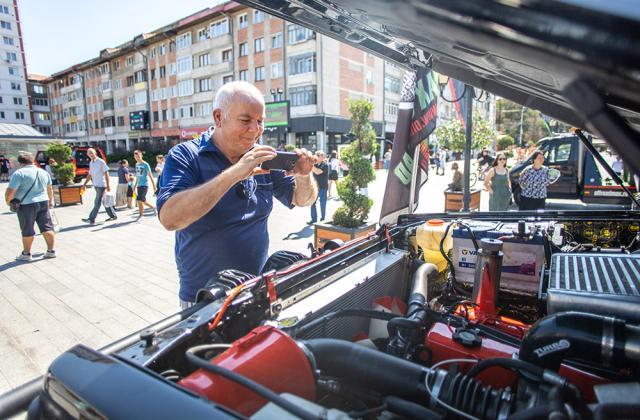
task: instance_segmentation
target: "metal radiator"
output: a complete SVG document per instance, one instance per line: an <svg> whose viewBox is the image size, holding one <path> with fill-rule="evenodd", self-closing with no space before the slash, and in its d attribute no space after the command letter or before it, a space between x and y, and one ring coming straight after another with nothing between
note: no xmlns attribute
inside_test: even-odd
<svg viewBox="0 0 640 420"><path fill-rule="evenodd" d="M278 314L277 322L281 325L294 326L302 326L313 320L334 311L347 308L364 309L372 309L372 303L375 298L386 296L396 296L404 299L407 293L409 278L408 254L397 249L389 252L381 251L368 256L356 264L351 265L344 270L333 275L333 279L327 279L327 285L289 306ZM346 317L331 320L323 325L311 329L297 338L308 338L327 337L340 339L351 340L360 332L368 333L370 319L358 317Z"/></svg>
<svg viewBox="0 0 640 420"><path fill-rule="evenodd" d="M547 309L549 314L566 311L579 311L612 316L635 322L640 322L640 255L618 254L554 254L551 259L549 280L547 292Z"/></svg>

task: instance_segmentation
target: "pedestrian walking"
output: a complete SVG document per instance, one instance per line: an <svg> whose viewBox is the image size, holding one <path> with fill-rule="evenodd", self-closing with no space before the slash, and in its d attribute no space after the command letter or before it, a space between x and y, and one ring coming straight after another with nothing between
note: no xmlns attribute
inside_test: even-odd
<svg viewBox="0 0 640 420"><path fill-rule="evenodd" d="M616 156L616 160L612 163L612 168L615 173L620 177L622 177L623 170L624 168L624 164L620 156Z"/></svg>
<svg viewBox="0 0 640 420"><path fill-rule="evenodd" d="M3 155L0 155L0 182L5 182L9 181L9 173L11 166L10 160Z"/></svg>
<svg viewBox="0 0 640 420"><path fill-rule="evenodd" d="M508 209L511 198L512 192L509 174L509 171L506 167L506 155L503 153L498 153L491 167L487 172L484 182L484 187L490 193L489 206L489 211L505 211Z"/></svg>
<svg viewBox="0 0 640 420"><path fill-rule="evenodd" d="M55 258L55 233L50 211L54 205L53 190L50 176L47 172L35 166L32 153L21 152L18 157L20 168L12 174L8 187L5 193L5 201L17 214L22 237L22 251L15 259L21 261L32 261L31 249L35 236L34 227L36 223L48 247L43 258Z"/></svg>
<svg viewBox="0 0 640 420"><path fill-rule="evenodd" d="M313 175L318 187L318 191L317 198L311 206L311 221L307 224L312 224L318 222L318 214L316 205L319 201L320 207L320 220L325 220L327 199L329 172L329 166L325 160L325 153L322 151L316 151L316 163L314 164L312 169Z"/></svg>
<svg viewBox="0 0 640 420"><path fill-rule="evenodd" d="M129 173L128 162L125 158L119 161L120 166L117 171L118 177L118 184L116 194L116 207L119 208L125 207L131 208L131 202L128 203L128 191Z"/></svg>
<svg viewBox="0 0 640 420"><path fill-rule="evenodd" d="M155 169L154 169L157 175L157 188L155 191L155 195L157 195L162 185L161 178L165 160L164 155L160 154L156 156L156 165Z"/></svg>
<svg viewBox="0 0 640 420"><path fill-rule="evenodd" d="M128 175L127 191L126 195L127 199L127 208L130 209L134 206L132 206L133 203L134 193L135 177L131 174Z"/></svg>
<svg viewBox="0 0 640 420"><path fill-rule="evenodd" d="M544 155L542 151L536 150L531 155L533 163L525 168L521 173L519 183L522 189L519 206L519 210L531 210L544 209L547 195L547 186L556 181L558 177L551 177L548 167L544 166Z"/></svg>
<svg viewBox="0 0 640 420"><path fill-rule="evenodd" d="M144 215L144 206L153 209L155 213L155 207L147 201L147 195L150 183L154 192L156 189L156 185L152 173L150 165L145 161L143 159L143 152L140 150L134 150L134 157L136 161L136 179L134 187L136 194L136 200L139 213L138 215L138 219Z"/></svg>
<svg viewBox="0 0 640 420"><path fill-rule="evenodd" d="M388 170L390 169L390 165L392 152L392 148L391 147L384 153L383 160L383 169Z"/></svg>
<svg viewBox="0 0 640 420"><path fill-rule="evenodd" d="M96 150L90 147L87 151L87 156L90 158L89 171L83 186L84 191L89 181L92 181L96 195L95 196L93 207L88 217L81 220L92 225L96 225L96 219L103 200L104 194L111 191L110 186L109 169L105 161L97 156ZM105 221L113 221L117 219L117 216L114 207L105 205L105 209L109 217Z"/></svg>
<svg viewBox="0 0 640 420"><path fill-rule="evenodd" d="M436 174L443 176L445 175L445 171L447 159L447 150L444 148L438 152L438 166L436 172Z"/></svg>
<svg viewBox="0 0 640 420"><path fill-rule="evenodd" d="M332 188L335 184L337 192L337 183L339 176L338 172L340 164L340 162L337 157L337 151L332 151L329 161L328 194L328 198L332 198Z"/></svg>

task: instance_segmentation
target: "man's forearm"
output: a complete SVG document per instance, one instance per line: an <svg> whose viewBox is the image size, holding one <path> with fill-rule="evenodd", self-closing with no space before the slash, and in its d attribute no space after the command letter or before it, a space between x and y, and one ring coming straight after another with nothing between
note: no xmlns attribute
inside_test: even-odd
<svg viewBox="0 0 640 420"><path fill-rule="evenodd" d="M317 184L311 175L299 175L295 177L295 185L292 202L295 206L304 207L312 205L315 201L317 197Z"/></svg>
<svg viewBox="0 0 640 420"><path fill-rule="evenodd" d="M87 176L85 180L84 184L85 188L86 186L91 179L91 175L89 174L87 174Z"/></svg>
<svg viewBox="0 0 640 420"><path fill-rule="evenodd" d="M179 230L187 227L201 218L211 210L220 200L228 190L240 180L238 176L231 170L226 170L211 180L199 186L186 190L180 192L171 197L162 207L160 214L160 221L165 228L169 230Z"/></svg>
<svg viewBox="0 0 640 420"><path fill-rule="evenodd" d="M54 201L53 190L52 185L48 185L47 188L47 192L49 200L52 204Z"/></svg>

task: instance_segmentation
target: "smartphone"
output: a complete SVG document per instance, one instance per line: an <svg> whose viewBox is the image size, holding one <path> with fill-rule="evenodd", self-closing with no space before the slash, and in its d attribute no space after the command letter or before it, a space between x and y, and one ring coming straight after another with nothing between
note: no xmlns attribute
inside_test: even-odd
<svg viewBox="0 0 640 420"><path fill-rule="evenodd" d="M261 168L265 170L277 170L292 171L294 168L298 160L298 155L294 152L288 152L278 151L276 157L270 160L268 160L262 163Z"/></svg>

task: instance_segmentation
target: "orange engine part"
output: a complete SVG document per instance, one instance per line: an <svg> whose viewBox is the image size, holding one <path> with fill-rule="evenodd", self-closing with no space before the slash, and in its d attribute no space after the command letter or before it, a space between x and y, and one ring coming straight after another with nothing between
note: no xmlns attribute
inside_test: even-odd
<svg viewBox="0 0 640 420"><path fill-rule="evenodd" d="M309 362L294 340L282 331L272 327L264 326L255 329L242 338L235 341L229 349L214 358L211 362L255 381L277 393L287 392L312 401L315 400L315 379ZM200 369L178 382L179 384L213 401L236 411L246 416L250 416L266 404L266 400L251 392L237 383Z"/></svg>

